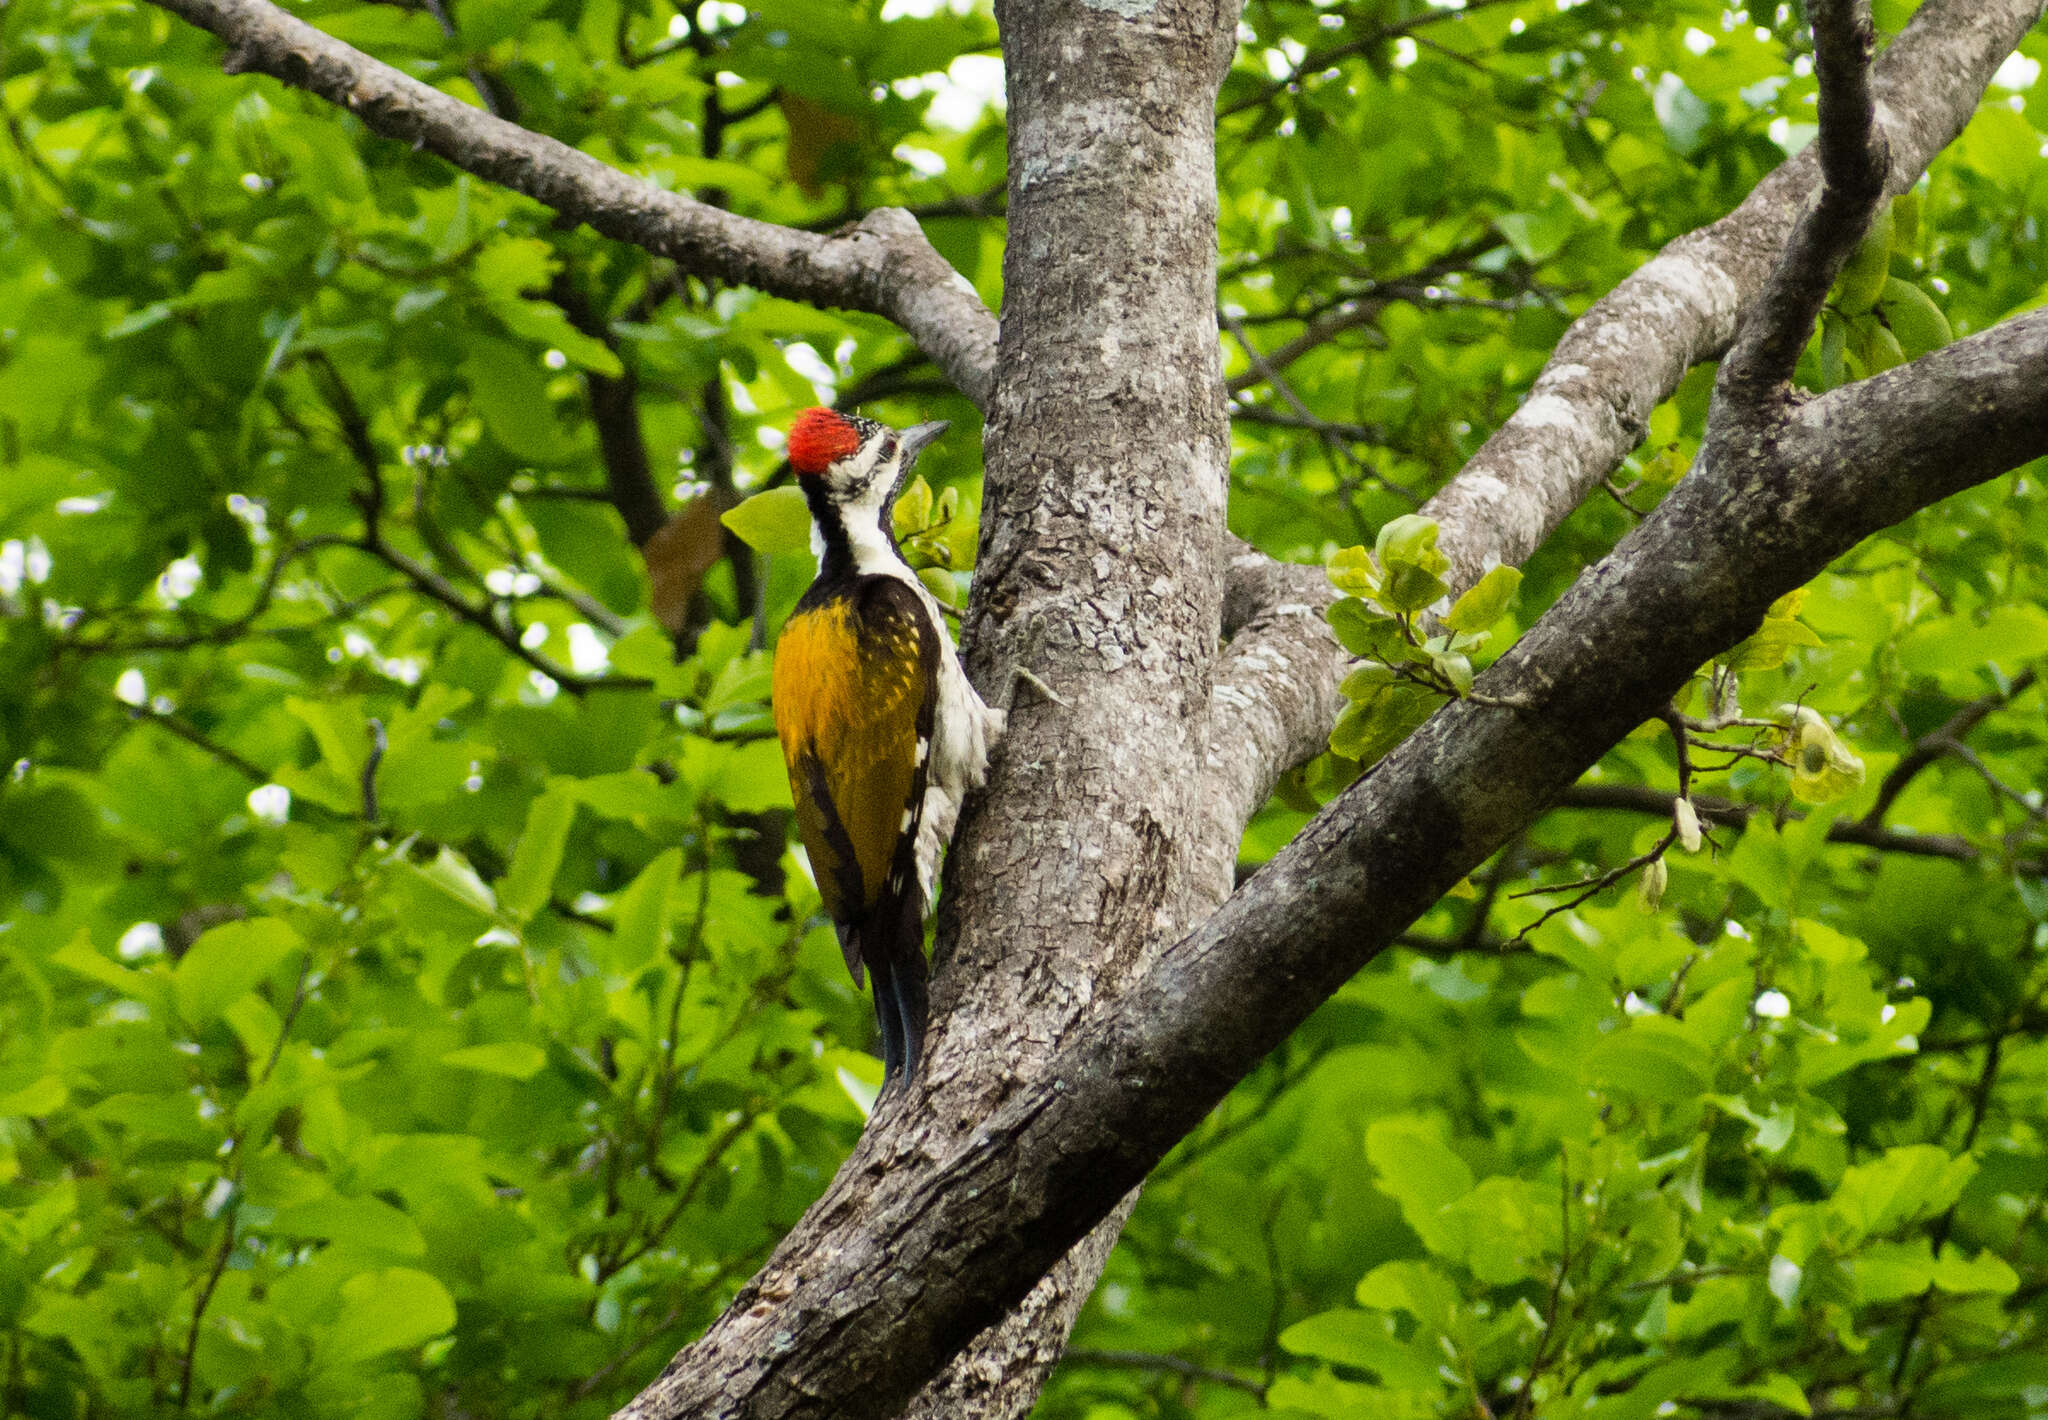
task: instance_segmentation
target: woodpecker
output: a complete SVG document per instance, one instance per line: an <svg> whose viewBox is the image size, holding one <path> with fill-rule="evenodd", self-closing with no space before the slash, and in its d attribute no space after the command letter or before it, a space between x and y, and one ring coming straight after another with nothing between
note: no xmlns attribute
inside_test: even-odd
<svg viewBox="0 0 2048 1420"><path fill-rule="evenodd" d="M964 795L984 782L990 749L1004 728L1005 711L986 706L966 677L938 604L900 555L892 533L892 504L921 450L950 427L942 420L900 431L864 418L815 407L796 416L787 441L788 456L810 510L820 570L785 625L774 662L772 704L792 790L798 829L856 987L872 973L887 1086L916 1074L928 1012L923 927L941 852L950 840Z"/></svg>

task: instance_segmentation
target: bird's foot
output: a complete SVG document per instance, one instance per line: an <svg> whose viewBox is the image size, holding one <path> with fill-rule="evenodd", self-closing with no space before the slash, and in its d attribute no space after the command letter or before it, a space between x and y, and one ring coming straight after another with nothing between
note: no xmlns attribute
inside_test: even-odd
<svg viewBox="0 0 2048 1420"><path fill-rule="evenodd" d="M1024 684L1031 686L1044 701L1070 709L1069 703L1049 686L1046 682L1022 664L1011 667L1009 691L1005 701L1006 710L1014 708L1018 686Z"/></svg>

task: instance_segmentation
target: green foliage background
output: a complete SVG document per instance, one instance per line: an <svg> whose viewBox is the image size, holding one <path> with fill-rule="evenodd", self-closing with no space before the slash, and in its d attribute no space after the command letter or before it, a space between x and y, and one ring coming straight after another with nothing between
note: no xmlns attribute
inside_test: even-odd
<svg viewBox="0 0 2048 1420"><path fill-rule="evenodd" d="M765 717L769 634L809 574L800 557L714 568L679 639L654 621L648 575L606 490L593 402L627 390L665 511L776 479L776 429L823 393L896 420L953 419L923 469L975 507L977 420L889 326L680 277L267 82L221 76L218 43L148 7L102 0L9 0L0 16L0 869L0 1411L31 1416L605 1414L711 1318L844 1157L875 1082L867 1014L784 844L786 792ZM1617 889L1534 926L1569 883L1628 861L1667 831L1662 817L1578 808L1552 813L1299 1031L1158 1171L1040 1409L1052 1417L1229 1416L2048 1415L2048 880L2043 498L2038 467L1954 500L1861 548L1813 586L1799 613L1817 643L1741 678L1753 711L1797 700L1827 714L1870 766L1862 791L1825 809L1793 804L1782 769L1744 758L1697 787L1759 808L1672 868L1661 912ZM1414 0L1254 1L1220 108L1223 336L1238 407L1233 528L1278 555L1317 562L1411 510L1507 415L1570 318L1676 234L1721 215L1811 130L1811 85L1792 6L1472 0L1458 16ZM906 14L874 3L461 0L442 10L312 0L294 11L410 72L643 175L768 219L826 228L879 203L905 204L992 305L1000 301L1001 112L934 109L938 73L986 77L996 41L987 7ZM2035 33L1881 255L1878 272L1929 295L1961 334L2048 297L2048 34ZM1503 646L1682 471L1702 429L1710 370L1655 413L1642 454L1532 559ZM1915 743L1985 696L1989 713L1882 808L1929 852L1839 843ZM1805 367L1816 387L1877 368L1904 297L1888 288ZM1246 838L1246 864L1262 862L1348 774L1330 758L1292 778ZM1676 789L1669 735L1652 726L1610 755L1599 782Z"/></svg>

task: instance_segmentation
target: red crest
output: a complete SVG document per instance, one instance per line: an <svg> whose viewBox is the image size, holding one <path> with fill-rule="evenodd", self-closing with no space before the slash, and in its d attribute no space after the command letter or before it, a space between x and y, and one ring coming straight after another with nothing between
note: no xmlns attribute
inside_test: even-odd
<svg viewBox="0 0 2048 1420"><path fill-rule="evenodd" d="M851 419L835 411L820 407L814 407L801 412L792 424L787 441L788 458L793 470L800 475L823 474L835 461L859 451L862 436Z"/></svg>

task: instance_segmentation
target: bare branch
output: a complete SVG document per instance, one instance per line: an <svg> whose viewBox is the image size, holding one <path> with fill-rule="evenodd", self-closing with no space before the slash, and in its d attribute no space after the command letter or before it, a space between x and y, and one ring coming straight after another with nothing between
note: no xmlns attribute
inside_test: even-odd
<svg viewBox="0 0 2048 1420"><path fill-rule="evenodd" d="M1155 1372L1218 1385L1263 1398L1269 1388L1259 1381L1217 1368L1203 1366L1174 1355L1111 1349L1071 1348L1065 1354L1064 1361L1072 1365Z"/></svg>
<svg viewBox="0 0 2048 1420"><path fill-rule="evenodd" d="M231 47L223 66L231 73L261 72L345 107L380 135L423 147L474 174L536 199L575 221L674 261L685 271L757 287L783 297L878 314L902 326L973 402L986 403L993 376L996 322L970 286L925 240L915 220L899 209L877 209L851 229L827 237L748 219L633 178L573 148L477 110L345 45L264 0L152 0L171 12L221 37Z"/></svg>
<svg viewBox="0 0 2048 1420"><path fill-rule="evenodd" d="M653 477L638 411L638 374L633 364L621 357L622 373L615 377L591 370L583 372L591 413L597 431L609 500L624 522L629 536L636 547L644 547L667 522L669 514ZM555 275L548 295L579 331L602 342L615 356L620 355L620 342L566 268Z"/></svg>
<svg viewBox="0 0 2048 1420"><path fill-rule="evenodd" d="M1385 430L1379 427L1323 419L1312 414L1306 416L1273 409L1266 406L1233 401L1230 406L1231 421L1308 431L1326 438L1333 437L1358 443L1379 444L1385 441Z"/></svg>
<svg viewBox="0 0 2048 1420"><path fill-rule="evenodd" d="M1218 120L1267 104L1308 75L1330 68L1343 59L1369 52L1377 47L1428 25L1465 16L1513 0L1469 0L1459 9L1427 10L1406 20L1376 27L1371 33L1338 45L1307 53L1285 76L1271 81L1257 93L1220 110Z"/></svg>
<svg viewBox="0 0 2048 1420"><path fill-rule="evenodd" d="M1868 62L1875 39L1867 0L1814 0L1810 7L1815 46L1819 133L1816 141L1822 180L1818 195L1801 217L1760 298L1751 308L1720 372L1720 386L1725 395L1753 405L1788 383L1831 285L1883 200L1890 163L1885 135L1876 128Z"/></svg>
<svg viewBox="0 0 2048 1420"><path fill-rule="evenodd" d="M1877 798L1862 820L1865 825L1880 826L1892 804L1919 773L1950 752L1987 716L2018 698L2036 683L2037 671L2028 669L2015 678L2003 692L1983 697L1966 705L1940 727L1921 737L1881 781Z"/></svg>
<svg viewBox="0 0 2048 1420"><path fill-rule="evenodd" d="M1263 357L1250 345L1243 333L1242 322L1226 315L1223 322L1244 348L1252 369L1227 381L1232 394L1277 380L1277 372L1309 352L1351 330L1374 325L1390 299L1400 293L1390 293L1358 301L1311 321L1302 333Z"/></svg>
<svg viewBox="0 0 2048 1420"><path fill-rule="evenodd" d="M130 716L139 721L156 725L175 737L193 745L259 786L270 781L272 773L212 738L176 714L145 705L129 708Z"/></svg>
<svg viewBox="0 0 2048 1420"><path fill-rule="evenodd" d="M1195 807L1204 822L1189 838L1199 859L1200 888L1212 906L1230 893L1243 826L1271 795L1281 774L1327 750L1329 728L1342 704L1336 688L1351 659L1335 639L1323 616L1335 593L1319 568L1298 568L1311 578L1273 578L1274 582L1304 582L1299 599L1274 599L1238 628L1214 672L1210 703L1211 725L1203 792Z"/></svg>
<svg viewBox="0 0 2048 1420"><path fill-rule="evenodd" d="M1983 856L1979 848L1957 834L1918 834L1907 829L1889 828L1867 819L1832 823L1827 836L1828 842L1911 856L1940 858L1958 862L1975 862ZM1559 808L1621 811L1668 819L1674 810L1677 794L1647 785L1584 782L1566 791L1556 802ZM1739 830L1756 812L1765 811L1761 806L1694 794L1691 801L1703 822ZM2039 871L2040 864L2019 864L2021 871ZM1802 815L1792 814L1787 817L1796 820Z"/></svg>

